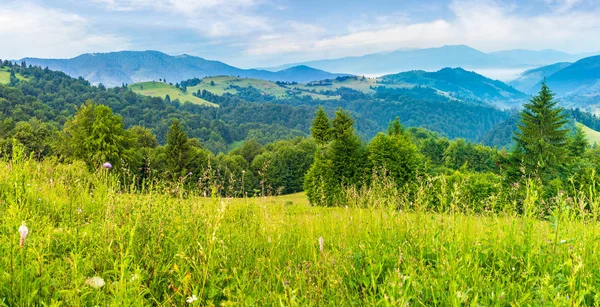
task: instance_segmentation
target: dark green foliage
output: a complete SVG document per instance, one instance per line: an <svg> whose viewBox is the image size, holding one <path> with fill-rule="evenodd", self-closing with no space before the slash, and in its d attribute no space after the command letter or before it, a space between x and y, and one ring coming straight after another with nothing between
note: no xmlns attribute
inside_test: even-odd
<svg viewBox="0 0 600 307"><path fill-rule="evenodd" d="M478 144L474 144L461 139L451 142L445 150L443 154L443 166L455 170L461 169L462 170L468 170L478 172L483 172L496 171L497 168L494 162L494 158L496 151L488 147Z"/></svg>
<svg viewBox="0 0 600 307"><path fill-rule="evenodd" d="M584 154L589 145L582 127L579 124L576 128L574 133L570 137L568 141L568 147L571 157L577 158L581 158Z"/></svg>
<svg viewBox="0 0 600 307"><path fill-rule="evenodd" d="M357 184L361 181L362 170L360 166L363 162L361 154L361 141L356 134L354 128L354 121L350 115L342 109L338 109L332 122L332 140L326 155L331 162L332 171L338 183L342 186Z"/></svg>
<svg viewBox="0 0 600 307"><path fill-rule="evenodd" d="M109 162L113 165L117 165L123 162L132 164L135 157L133 146L134 146L134 139L130 132L124 130L122 118L114 114L109 107L95 104L91 101L88 101L79 108L74 118L66 123L62 140L58 145L60 153L66 157L85 161L91 169L100 167L105 162Z"/></svg>
<svg viewBox="0 0 600 307"><path fill-rule="evenodd" d="M363 166L366 159L366 152L361 147L361 141L356 134L354 128L354 121L348 113L342 109L338 109L332 122L331 129L331 139L324 153L321 150L316 153L314 162L305 179L304 187L311 203L323 206L331 206L337 204L341 199L345 187L359 185L362 181L362 176L364 171ZM317 120L316 124L323 124L323 120Z"/></svg>
<svg viewBox="0 0 600 307"><path fill-rule="evenodd" d="M251 164L255 157L259 155L263 152L263 149L261 145L256 139L252 138L244 143L239 150L239 154L247 161Z"/></svg>
<svg viewBox="0 0 600 307"><path fill-rule="evenodd" d="M322 147L329 142L332 132L331 127L331 123L327 115L321 106L319 107L315 116L313 120L313 123L310 129L312 137L313 137L318 145Z"/></svg>
<svg viewBox="0 0 600 307"><path fill-rule="evenodd" d="M277 194L285 194L299 192L303 190L303 186L304 176L312 165L316 150L315 143L310 140L299 138L298 139L287 141L281 141L265 146L264 152L256 156L252 162L252 168L267 184Z"/></svg>
<svg viewBox="0 0 600 307"><path fill-rule="evenodd" d="M495 101L500 101L517 100L525 98L525 94L506 84L500 81L490 79L471 71L467 71L461 68L445 68L436 72L414 71L403 72L398 74L384 76L382 81L392 83L401 82L431 87L445 92L449 92L456 97L461 98Z"/></svg>
<svg viewBox="0 0 600 307"><path fill-rule="evenodd" d="M397 185L401 186L416 179L417 171L421 166L423 159L416 146L411 141L409 137L403 134L399 128L399 121L396 121L389 126L396 129L390 129L389 134L380 133L375 136L369 144L369 162L373 169L385 171L385 175L389 176L394 179Z"/></svg>
<svg viewBox="0 0 600 307"><path fill-rule="evenodd" d="M176 179L187 174L189 170L190 163L194 158L194 152L186 133L183 130L179 121L178 120L174 120L167 134L167 142L165 150L166 152L166 163L167 169L171 176Z"/></svg>
<svg viewBox="0 0 600 307"><path fill-rule="evenodd" d="M521 121L518 125L519 131L515 133L515 140L517 144L517 150L522 152L522 165L527 172L532 172L538 174L551 173L556 171L559 166L563 165L567 158L568 153L567 144L567 135L569 131L563 127L567 122L563 113L562 108L556 106L557 102L554 99L554 95L546 85L542 82L542 87L538 95L533 97L529 102L524 105L524 109L521 113Z"/></svg>

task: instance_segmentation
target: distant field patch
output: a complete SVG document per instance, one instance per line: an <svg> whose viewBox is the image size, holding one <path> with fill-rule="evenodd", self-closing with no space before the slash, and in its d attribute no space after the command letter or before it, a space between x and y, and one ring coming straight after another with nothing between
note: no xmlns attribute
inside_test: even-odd
<svg viewBox="0 0 600 307"><path fill-rule="evenodd" d="M195 92L205 90L217 95L222 95L226 93L235 94L238 92L236 87L244 88L249 87L253 87L267 95L271 95L280 98L288 98L293 96L297 96L301 97L305 96L309 96L314 99L326 100L337 99L336 97L324 95L316 93L312 93L304 89L294 90L294 87L302 87L302 84L295 85L281 86L274 82L259 79L247 78L242 78L227 76L205 77L201 83L193 87L188 87L188 92Z"/></svg>
<svg viewBox="0 0 600 307"><path fill-rule="evenodd" d="M578 123L582 128L584 132L586 135L588 141L591 145L596 144L600 144L600 132L599 132L588 127L580 123Z"/></svg>
<svg viewBox="0 0 600 307"><path fill-rule="evenodd" d="M144 82L132 84L128 86L132 91L136 93L141 95L155 97L164 98L168 95L171 101L178 99L181 103L188 102L201 105L205 105L209 106L218 107L218 105L192 95L192 91L189 90L185 93L176 87L172 85L161 82L151 81L147 82Z"/></svg>
<svg viewBox="0 0 600 307"><path fill-rule="evenodd" d="M10 73L9 71L4 69L5 68L0 68L0 84L8 84L10 81Z"/></svg>

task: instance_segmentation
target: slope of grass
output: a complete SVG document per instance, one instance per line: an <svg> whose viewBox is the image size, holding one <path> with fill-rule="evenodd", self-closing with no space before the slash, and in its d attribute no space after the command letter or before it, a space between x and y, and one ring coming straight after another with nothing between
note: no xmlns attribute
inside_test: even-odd
<svg viewBox="0 0 600 307"><path fill-rule="evenodd" d="M596 144L600 144L600 132L599 132L588 127L580 123L578 123L582 128L585 134L588 141L591 145Z"/></svg>
<svg viewBox="0 0 600 307"><path fill-rule="evenodd" d="M6 84L10 83L10 69L7 68L7 67L4 67L0 68L0 84ZM26 81L30 79L26 78L20 74L16 74L16 77L20 80Z"/></svg>
<svg viewBox="0 0 600 307"><path fill-rule="evenodd" d="M4 68L0 68L0 84L8 84L10 81L10 71L6 68L2 67Z"/></svg>
<svg viewBox="0 0 600 307"><path fill-rule="evenodd" d="M132 84L128 86L133 92L143 95L148 96L164 98L168 95L172 101L177 99L181 102L187 102L204 105L213 106L217 107L218 105L212 103L200 98L193 96L191 91L183 92L175 86L166 83L160 82L151 81L149 82L144 82Z"/></svg>
<svg viewBox="0 0 600 307"><path fill-rule="evenodd" d="M251 86L266 94L274 96L278 98L286 98L293 95L291 88L296 86L283 87L273 82L259 79L247 78L240 78L228 76L219 76L217 77L210 77L204 78L200 84L196 86L188 88L188 92L195 92L205 90L217 95L222 95L226 93L236 94L237 90L231 86L243 87ZM301 96L309 96L315 99L327 100L337 98L313 93L305 91L296 91L294 95ZM210 84L214 81L214 85Z"/></svg>
<svg viewBox="0 0 600 307"><path fill-rule="evenodd" d="M403 196L387 198L381 193L372 193L369 208L354 207L326 208L310 207L303 194L253 199L228 199L195 197L179 198L165 192L181 191L181 187L168 187L160 183L142 195L118 188L116 177L108 171L90 175L83 164L66 165L22 160L16 155L18 162L0 162L0 304L10 306L64 305L75 306L214 306L218 305L377 306L551 306L594 305L600 301L597 285L600 278L600 223L572 218L573 207L562 205L552 212L553 223L513 214L470 216L450 211L442 214L418 210L404 211L395 209L402 204ZM29 232L21 247L18 229L24 222Z"/></svg>

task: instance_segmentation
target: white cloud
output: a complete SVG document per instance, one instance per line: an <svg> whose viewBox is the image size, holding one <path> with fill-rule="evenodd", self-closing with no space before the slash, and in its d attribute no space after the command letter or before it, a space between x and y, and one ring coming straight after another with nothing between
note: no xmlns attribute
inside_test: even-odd
<svg viewBox="0 0 600 307"><path fill-rule="evenodd" d="M92 51L113 51L117 49L125 49L129 47L128 41L121 37L93 31L92 26L85 18L78 15L60 10L47 8L27 2L9 2L0 5L0 39L3 43L0 52L0 57L4 58L17 59L27 56L48 57L69 57Z"/></svg>
<svg viewBox="0 0 600 307"><path fill-rule="evenodd" d="M271 39L260 39L246 50L252 55L270 55L282 52L296 52L302 50L304 58L321 58L325 54L331 57L354 55L395 50L403 48L421 48L436 47L448 44L465 44L486 51L490 51L523 48L538 50L550 48L574 52L600 50L600 10L573 10L579 0L566 0L554 1L557 8L537 15L529 16L519 11L520 7L515 5L508 5L489 0L458 0L449 4L449 9L453 14L452 18L440 19L424 22L412 23L401 15L394 22L393 18L386 17L373 20L372 24L379 25L371 28L368 23L364 27L352 26L347 34L329 37L320 35L306 36L296 32L283 37L282 44L278 44L277 36L273 35Z"/></svg>
<svg viewBox="0 0 600 307"><path fill-rule="evenodd" d="M125 12L134 11L151 11L176 15L187 27L192 29L201 34L212 38L223 37L243 36L252 33L270 31L271 27L267 19L257 14L253 14L252 10L264 2L261 0L230 0L226 1L218 0L90 0L94 3L108 10L121 11Z"/></svg>

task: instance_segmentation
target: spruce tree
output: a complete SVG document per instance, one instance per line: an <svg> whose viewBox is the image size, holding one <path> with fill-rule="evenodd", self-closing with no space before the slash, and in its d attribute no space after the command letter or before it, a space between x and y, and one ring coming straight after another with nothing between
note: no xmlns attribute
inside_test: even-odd
<svg viewBox="0 0 600 307"><path fill-rule="evenodd" d="M531 98L529 102L524 105L524 109L521 113L521 120L514 138L517 144L516 150L519 154L521 158L521 162L526 171L541 176L549 175L557 170L566 160L569 153L568 148L568 130L564 127L567 122L562 108L558 107L553 94L544 81L538 95Z"/></svg>
<svg viewBox="0 0 600 307"><path fill-rule="evenodd" d="M577 124L576 129L573 135L569 139L569 151L572 157L578 158L583 157L584 153L589 146L586 136L580 124Z"/></svg>
<svg viewBox="0 0 600 307"><path fill-rule="evenodd" d="M314 118L311 128L311 133L317 144L323 149L325 145L329 142L331 135L331 124L330 120L325 112L322 107L319 107Z"/></svg>
<svg viewBox="0 0 600 307"><path fill-rule="evenodd" d="M174 120L167 133L166 158L167 169L173 178L176 179L187 174L188 168L191 161L193 160L194 150L191 145L187 135L183 130L179 121L178 120Z"/></svg>
<svg viewBox="0 0 600 307"><path fill-rule="evenodd" d="M353 126L354 122L349 113L340 108L336 112L335 117L332 122L332 141L327 156L331 161L332 172L338 182L342 185L346 185L359 184L361 179L362 171L361 166L363 161L361 155L361 141L356 134Z"/></svg>
<svg viewBox="0 0 600 307"><path fill-rule="evenodd" d="M404 132L404 128L402 124L400 122L399 117L396 117L394 121L389 124L388 131L388 135L394 136L395 135L402 135Z"/></svg>

